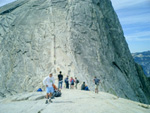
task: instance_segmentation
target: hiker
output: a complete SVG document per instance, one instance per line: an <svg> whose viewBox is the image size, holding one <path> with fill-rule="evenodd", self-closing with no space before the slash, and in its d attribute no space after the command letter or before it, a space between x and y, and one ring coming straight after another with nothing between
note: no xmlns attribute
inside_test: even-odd
<svg viewBox="0 0 150 113"><path fill-rule="evenodd" d="M83 82L83 84L81 86L81 90L85 90L85 82Z"/></svg>
<svg viewBox="0 0 150 113"><path fill-rule="evenodd" d="M53 86L54 90L58 90L58 89L55 84L51 85Z"/></svg>
<svg viewBox="0 0 150 113"><path fill-rule="evenodd" d="M47 101L46 99L46 104L48 104L48 100L49 98L49 102L52 103L51 96L52 98L52 94L54 91L53 85L55 81L53 75L51 74L53 73L49 74L50 75L46 77L43 81L43 83L46 87L46 97Z"/></svg>
<svg viewBox="0 0 150 113"><path fill-rule="evenodd" d="M71 85L70 83L71 86L70 89L74 89L74 85L75 79L74 81L73 77L71 77L70 81Z"/></svg>
<svg viewBox="0 0 150 113"><path fill-rule="evenodd" d="M81 86L81 90L89 91L89 89L87 85L86 85L84 81L83 84Z"/></svg>
<svg viewBox="0 0 150 113"><path fill-rule="evenodd" d="M76 78L78 77L75 77L75 87L77 90L77 85L79 82L80 81Z"/></svg>
<svg viewBox="0 0 150 113"><path fill-rule="evenodd" d="M52 96L51 99L54 99L56 97L60 97L61 95L61 90L58 89L54 83L53 85L54 91Z"/></svg>
<svg viewBox="0 0 150 113"><path fill-rule="evenodd" d="M58 76L58 89L62 88L60 89L62 89L63 79L63 75L61 74L62 72L60 70L60 74Z"/></svg>
<svg viewBox="0 0 150 113"><path fill-rule="evenodd" d="M68 75L65 79L66 88L69 89L69 80Z"/></svg>
<svg viewBox="0 0 150 113"><path fill-rule="evenodd" d="M89 91L89 89L87 85L85 85L85 89L83 90Z"/></svg>
<svg viewBox="0 0 150 113"><path fill-rule="evenodd" d="M95 93L98 93L98 88L100 81L101 80L97 79L96 75L94 79L95 80L93 80L95 84Z"/></svg>

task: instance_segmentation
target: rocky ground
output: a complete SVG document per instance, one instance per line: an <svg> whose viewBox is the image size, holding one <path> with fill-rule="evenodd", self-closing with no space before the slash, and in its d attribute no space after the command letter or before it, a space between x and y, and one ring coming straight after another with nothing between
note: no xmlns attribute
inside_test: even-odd
<svg viewBox="0 0 150 113"><path fill-rule="evenodd" d="M101 92L98 93L100 94L95 94L94 92L90 91L71 90L67 90L63 89L62 92L62 97L58 97L54 99L53 98L53 103L45 104L45 100L44 98L45 92L33 92L21 94L19 94L9 97L0 100L0 113L49 113L47 112L56 113L71 113L69 112L76 113L84 113L82 112L89 113L150 113L150 105L143 104L125 99L117 97L113 95L107 93Z"/></svg>
<svg viewBox="0 0 150 113"><path fill-rule="evenodd" d="M13 94L21 92L29 92L43 87L42 80L52 72L56 80L60 70L64 76L77 77L80 81L80 83L85 82L88 84L89 88L93 90L93 80L94 76L100 79L102 84L101 91L109 92L123 98L127 98L132 100L150 104L150 84L149 80L143 77L143 71L141 68L137 68L127 45L121 25L110 0L19 0L1 7L0 8L0 98L9 94Z"/></svg>

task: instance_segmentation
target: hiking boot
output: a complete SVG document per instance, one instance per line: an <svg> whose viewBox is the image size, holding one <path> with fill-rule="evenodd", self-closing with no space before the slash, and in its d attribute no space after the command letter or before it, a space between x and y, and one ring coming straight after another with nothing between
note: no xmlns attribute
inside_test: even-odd
<svg viewBox="0 0 150 113"><path fill-rule="evenodd" d="M48 100L46 100L45 104L48 104Z"/></svg>
<svg viewBox="0 0 150 113"><path fill-rule="evenodd" d="M52 103L52 100L50 99L49 98L49 102Z"/></svg>

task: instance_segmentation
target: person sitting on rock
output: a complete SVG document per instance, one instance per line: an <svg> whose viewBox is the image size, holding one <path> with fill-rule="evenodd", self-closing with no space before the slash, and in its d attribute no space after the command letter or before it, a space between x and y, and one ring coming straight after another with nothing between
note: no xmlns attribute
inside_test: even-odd
<svg viewBox="0 0 150 113"><path fill-rule="evenodd" d="M52 96L51 99L54 99L56 97L60 97L62 93L61 94L61 90L58 89L54 83L53 85L54 91Z"/></svg>
<svg viewBox="0 0 150 113"><path fill-rule="evenodd" d="M84 81L83 84L81 86L81 90L89 91L89 89L87 85L86 85Z"/></svg>
<svg viewBox="0 0 150 113"><path fill-rule="evenodd" d="M89 89L87 85L85 85L85 90L88 91L89 91Z"/></svg>
<svg viewBox="0 0 150 113"><path fill-rule="evenodd" d="M53 86L54 90L58 90L58 89L55 84L51 85Z"/></svg>

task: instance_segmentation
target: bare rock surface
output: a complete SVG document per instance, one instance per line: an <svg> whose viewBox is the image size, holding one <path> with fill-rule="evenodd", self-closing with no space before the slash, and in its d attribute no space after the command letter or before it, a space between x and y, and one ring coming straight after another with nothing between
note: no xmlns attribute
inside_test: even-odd
<svg viewBox="0 0 150 113"><path fill-rule="evenodd" d="M93 81L94 75L101 79L102 86L99 90L114 94L117 96L145 103L150 103L150 85L149 87L150 82L141 76L142 72L136 65L129 50L120 24L117 16L113 8L110 0L18 0L0 8L0 97L3 98L17 93L35 91L39 88L43 88L42 81L52 71L56 80L57 79L57 75L60 70L63 72L64 76L77 76L81 83L85 81L92 91L94 88Z"/></svg>
<svg viewBox="0 0 150 113"><path fill-rule="evenodd" d="M91 113L149 113L150 111L150 105L143 104L129 100L121 98L118 97L111 94L106 93L102 92L99 92L99 94L95 94L95 93L90 91L70 90L62 90L62 97L58 97L54 99L53 98L53 103L45 104L45 99L40 97L44 97L45 96L45 92L41 93L36 92L23 94L18 94L10 97L6 99L0 100L0 113L45 113L49 112L56 113L84 113L82 112ZM34 96L41 98L39 99L33 99Z"/></svg>

